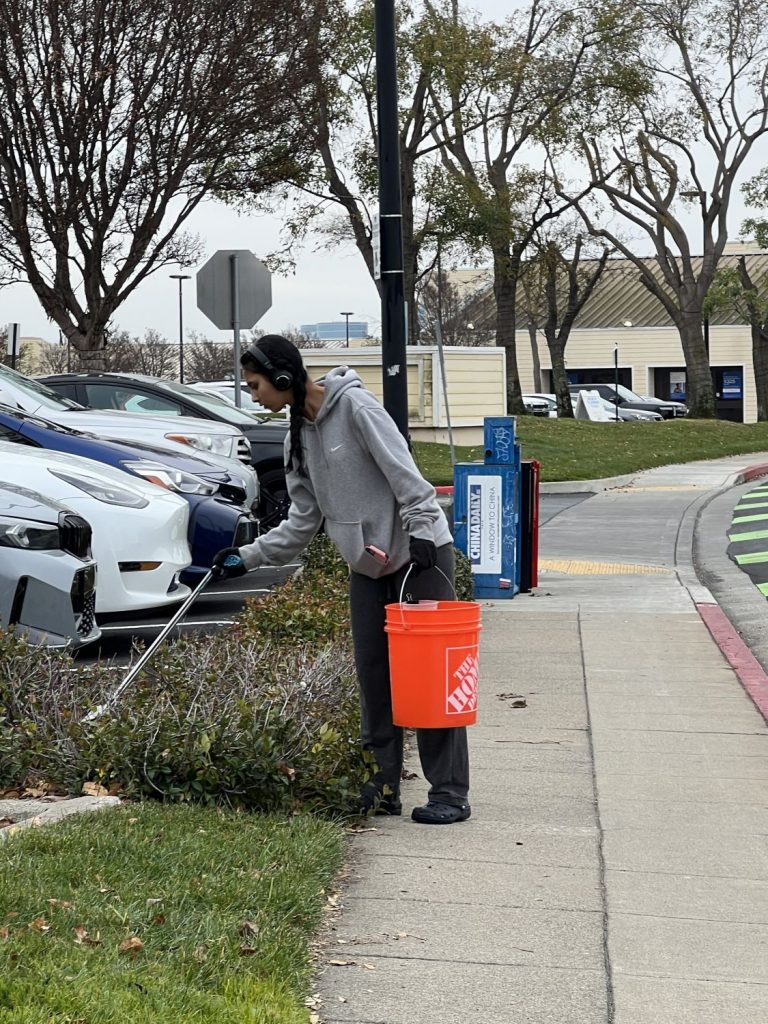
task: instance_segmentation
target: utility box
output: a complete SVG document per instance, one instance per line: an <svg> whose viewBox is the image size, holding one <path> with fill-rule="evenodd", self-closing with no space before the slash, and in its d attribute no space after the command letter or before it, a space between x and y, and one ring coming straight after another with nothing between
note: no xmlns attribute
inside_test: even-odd
<svg viewBox="0 0 768 1024"><path fill-rule="evenodd" d="M514 417L489 417L484 420L484 463L457 464L454 469L454 544L467 555L473 573L476 597L497 599L512 598L520 589L519 543L520 521L520 451L516 439Z"/></svg>

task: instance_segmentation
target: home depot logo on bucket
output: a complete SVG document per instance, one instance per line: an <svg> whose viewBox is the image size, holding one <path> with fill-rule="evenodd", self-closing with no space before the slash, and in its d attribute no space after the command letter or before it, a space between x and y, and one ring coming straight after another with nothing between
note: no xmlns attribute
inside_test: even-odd
<svg viewBox="0 0 768 1024"><path fill-rule="evenodd" d="M470 647L446 648L446 714L450 715L471 713L477 709L477 690L479 666L477 649L474 645Z"/></svg>

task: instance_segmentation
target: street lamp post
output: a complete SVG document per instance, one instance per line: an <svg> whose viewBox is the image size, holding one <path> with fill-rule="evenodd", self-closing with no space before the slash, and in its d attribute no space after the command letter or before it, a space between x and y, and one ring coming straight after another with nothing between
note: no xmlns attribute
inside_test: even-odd
<svg viewBox="0 0 768 1024"><path fill-rule="evenodd" d="M184 384L184 364L183 341L183 304L182 295L183 281L191 279L191 275L177 274L173 274L169 277L178 281L179 309L179 381Z"/></svg>
<svg viewBox="0 0 768 1024"><path fill-rule="evenodd" d="M339 314L346 318L346 347L349 348L349 318L353 315L353 312L347 312L343 311Z"/></svg>

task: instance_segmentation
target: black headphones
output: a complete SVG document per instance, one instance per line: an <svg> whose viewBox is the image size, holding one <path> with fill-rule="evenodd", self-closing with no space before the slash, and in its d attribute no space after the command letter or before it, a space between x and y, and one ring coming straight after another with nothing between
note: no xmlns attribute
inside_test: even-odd
<svg viewBox="0 0 768 1024"><path fill-rule="evenodd" d="M252 361L256 363L266 371L266 375L277 391L287 391L293 386L294 378L290 370L276 368L264 352L259 348L257 344L252 344L246 351L245 356Z"/></svg>

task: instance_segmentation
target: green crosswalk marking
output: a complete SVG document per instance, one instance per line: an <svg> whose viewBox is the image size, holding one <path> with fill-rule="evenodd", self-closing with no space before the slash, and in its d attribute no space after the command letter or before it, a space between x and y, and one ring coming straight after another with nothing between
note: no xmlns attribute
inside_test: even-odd
<svg viewBox="0 0 768 1024"><path fill-rule="evenodd" d="M760 514L741 516L732 519L732 523L737 524L760 521L764 521L768 520L768 514L763 513Z"/></svg>
<svg viewBox="0 0 768 1024"><path fill-rule="evenodd" d="M768 500L764 501L756 502L741 502L736 506L736 510L740 510L758 508L768 508Z"/></svg>
<svg viewBox="0 0 768 1024"><path fill-rule="evenodd" d="M756 496L760 497L768 495L768 489L760 489L749 492L745 497L749 497Z"/></svg>
<svg viewBox="0 0 768 1024"><path fill-rule="evenodd" d="M728 535L731 542L743 542L755 540L768 539L768 530L758 530L756 531L742 532L732 533Z"/></svg>
<svg viewBox="0 0 768 1024"><path fill-rule="evenodd" d="M768 563L768 551L763 551L761 552L755 552L742 555L737 555L735 558L736 563L740 565Z"/></svg>
<svg viewBox="0 0 768 1024"><path fill-rule="evenodd" d="M757 588L764 596L768 597L768 583L757 584Z"/></svg>

